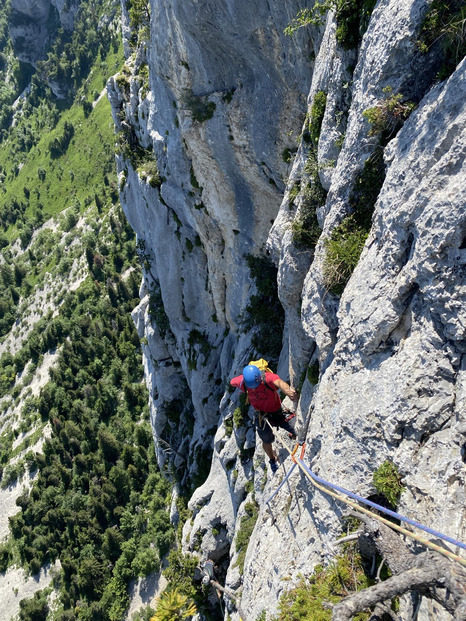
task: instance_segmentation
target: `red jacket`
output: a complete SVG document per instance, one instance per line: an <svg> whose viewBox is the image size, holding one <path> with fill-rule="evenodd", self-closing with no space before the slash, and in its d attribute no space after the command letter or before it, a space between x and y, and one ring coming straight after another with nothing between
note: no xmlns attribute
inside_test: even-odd
<svg viewBox="0 0 466 621"><path fill-rule="evenodd" d="M246 388L244 381L243 375L239 375L231 380L230 383L234 388L238 388L243 392L247 392L250 403L254 409L264 412L275 412L281 409L281 401L278 392L279 389L275 386L274 381L280 379L278 375L270 372L266 372L265 377L266 387L263 382L255 389Z"/></svg>

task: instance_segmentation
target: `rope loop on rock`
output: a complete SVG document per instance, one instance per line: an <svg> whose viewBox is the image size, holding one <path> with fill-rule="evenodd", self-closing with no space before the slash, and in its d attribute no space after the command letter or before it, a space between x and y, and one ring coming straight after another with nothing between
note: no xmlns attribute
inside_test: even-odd
<svg viewBox="0 0 466 621"><path fill-rule="evenodd" d="M466 567L466 560L451 551L425 539L364 507L352 500L367 505L376 510L410 525L462 549L466 551L466 544L431 528L375 503L337 485L323 479L313 472L304 462L305 443L298 441L292 452L285 443L279 442L288 452L294 462L292 467L277 489L266 502L268 504L283 486L297 465L314 486L324 493L350 506L357 511L383 523L393 529L413 539L458 563ZM301 454L296 458L296 454L299 446L301 446Z"/></svg>

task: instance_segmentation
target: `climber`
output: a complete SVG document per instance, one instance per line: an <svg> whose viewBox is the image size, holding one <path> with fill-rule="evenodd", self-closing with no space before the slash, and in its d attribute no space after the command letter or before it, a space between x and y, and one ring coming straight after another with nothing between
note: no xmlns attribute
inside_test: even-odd
<svg viewBox="0 0 466 621"><path fill-rule="evenodd" d="M291 412L283 412L278 390L282 390L292 401L298 401L298 392L281 379L277 374L266 371L262 371L256 366L249 364L243 369L243 373L230 381L231 386L238 388L243 392L247 393L249 401L255 411L254 424L262 441L264 450L269 459L270 466L273 473L277 472L279 464L278 456L273 447L274 436L271 425L285 429L293 440L297 436L289 421L296 415Z"/></svg>

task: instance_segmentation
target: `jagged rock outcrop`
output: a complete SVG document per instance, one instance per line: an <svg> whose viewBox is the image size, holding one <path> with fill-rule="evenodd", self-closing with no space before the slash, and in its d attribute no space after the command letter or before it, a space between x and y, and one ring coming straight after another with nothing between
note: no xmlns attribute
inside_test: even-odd
<svg viewBox="0 0 466 621"><path fill-rule="evenodd" d="M207 447L214 432L211 475L190 499L193 520L185 526L183 545L221 563L230 589L243 585L242 604L248 619L256 619L263 609L274 611L281 593L332 555L345 508L311 487L297 474L272 502L273 520L263 504L281 477L267 483L261 448L248 460L255 438L244 428L230 430L227 419L237 407L236 395L223 394L227 380L245 363L251 350L249 336L241 334L239 318L254 290L243 255L267 247L278 266L279 293L286 319L279 373L297 383L304 378L298 412L302 426L314 406L308 436L307 457L316 473L366 497L373 494L372 472L388 458L401 470L405 487L399 510L464 541L465 351L465 146L466 108L464 102L465 61L445 82L434 83L439 61L435 50L424 56L416 43L428 3L424 0L382 0L377 3L358 48L346 50L335 40L335 17L329 13L321 30L299 31L289 40L282 31L301 6L296 2L204 2L167 4L151 1L151 39L146 50L128 62L128 77L110 80L109 89L116 124L124 143L132 140L156 156L160 179L152 186L147 160L118 156L122 200L129 220L137 232L144 263L143 302L135 313L140 335L146 337L145 362L152 396L151 411L159 457L164 462L167 442L176 451L177 467L197 468L193 453ZM358 264L343 292L332 291L327 275L328 239L357 207L368 162L378 164L371 182L373 222ZM417 106L403 125L383 136L373 130L364 112L386 102L390 92ZM297 146L288 132L298 135L302 128L303 98L309 90L307 127L317 93L327 97L317 146L303 134L291 171L281 153ZM316 207L321 236L312 248L297 244L292 229L306 211L306 191L320 183L325 196ZM253 492L261 510L249 545L242 579L236 563L235 541L247 503ZM182 390L184 402L176 419L166 403L177 399ZM192 433L183 422L190 398L195 417ZM148 63L149 82L144 87L141 67ZM429 604L423 603L419 618L429 619ZM316 60L308 61L311 46Z"/></svg>

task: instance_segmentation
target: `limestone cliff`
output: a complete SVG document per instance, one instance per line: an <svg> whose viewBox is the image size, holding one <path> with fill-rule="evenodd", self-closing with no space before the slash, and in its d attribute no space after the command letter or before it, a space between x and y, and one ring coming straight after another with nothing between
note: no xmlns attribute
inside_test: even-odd
<svg viewBox="0 0 466 621"><path fill-rule="evenodd" d="M15 52L20 60L35 65L38 60L43 59L46 48L58 28L62 28L68 31L72 31L75 14L79 7L79 2L75 0L67 2L63 0L11 0L10 34L15 46Z"/></svg>
<svg viewBox="0 0 466 621"><path fill-rule="evenodd" d="M303 426L312 410L307 455L318 474L366 497L373 495L372 473L386 459L393 460L402 473L405 488L398 510L464 541L465 317L465 61L445 81L435 79L441 63L441 49L434 44L425 55L418 42L428 3L424 0L379 0L350 45L340 40L336 15L328 12L322 25L298 30L291 39L282 32L302 6L298 1L197 0L193 2L151 0L150 40L128 56L126 73L109 81L109 94L122 149L118 158L121 198L130 223L136 231L145 268L140 303L134 314L144 348L154 433L160 463L165 464L170 449L175 470L194 473L214 440L210 476L191 498L192 519L182 537L187 549L198 548L221 565L231 589L243 585L242 606L250 620L265 610L275 611L280 594L323 559L331 558L344 509L294 475L285 489L273 501L274 523L262 502L276 486L279 476L264 485L266 466L257 447L254 460L247 458L255 437L246 425L232 432L225 422L237 405L237 396L225 391L227 382L255 352L249 334L242 333L240 317L255 291L244 255L269 252L278 267L278 292L286 317L278 373L301 388L298 425ZM331 244L360 221L369 219L364 247L352 276L336 283L329 260ZM234 540L253 488L261 509L248 549L243 577L237 568ZM314 218L314 242L305 244L297 235ZM424 601L419 619L435 614ZM319 119L314 103L324 101ZM297 149L292 166L285 161ZM388 113L399 104L395 120Z"/></svg>

